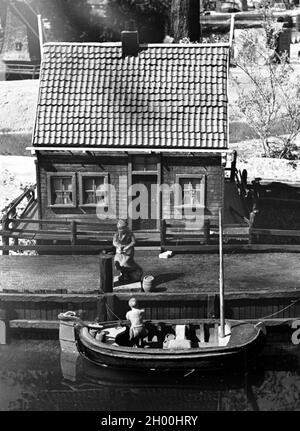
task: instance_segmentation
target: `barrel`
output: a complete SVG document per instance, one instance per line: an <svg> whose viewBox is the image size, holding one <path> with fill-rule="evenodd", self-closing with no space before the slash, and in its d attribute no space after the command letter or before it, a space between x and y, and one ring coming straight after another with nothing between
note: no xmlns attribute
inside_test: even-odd
<svg viewBox="0 0 300 431"><path fill-rule="evenodd" d="M151 292L153 290L154 286L154 277L151 275L146 275L143 279L143 291L146 292Z"/></svg>

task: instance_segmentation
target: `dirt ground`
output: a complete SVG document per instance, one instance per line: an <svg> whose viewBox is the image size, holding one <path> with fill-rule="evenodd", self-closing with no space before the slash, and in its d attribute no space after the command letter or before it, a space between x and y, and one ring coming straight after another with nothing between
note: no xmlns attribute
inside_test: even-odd
<svg viewBox="0 0 300 431"><path fill-rule="evenodd" d="M29 185L35 184L36 180L35 166L33 157L11 156L0 156L0 212L5 206L22 193L23 188Z"/></svg>
<svg viewBox="0 0 300 431"><path fill-rule="evenodd" d="M99 289L99 256L0 256L0 289L11 289L21 291L25 289L47 289L51 290L64 289L78 293L87 293ZM248 291L252 292L264 290L271 291L286 290L291 291L300 289L300 267L299 263L300 254L294 253L264 253L260 254L230 254L224 256L225 280L226 292ZM219 266L218 255L176 255L169 259L158 259L158 252L136 251L136 260L144 270L144 275L153 275L156 280L156 292L218 292L218 287ZM115 291L130 291L129 287L119 287Z"/></svg>
<svg viewBox="0 0 300 431"><path fill-rule="evenodd" d="M264 253L262 254L229 254L224 256L225 287L227 291L251 291L266 290L270 291L281 290L295 290L300 289L300 254L276 253ZM137 253L137 261L143 268L145 274L153 274L157 280L159 290L166 290L170 292L181 292L186 290L190 292L207 291L218 291L219 287L219 262L218 255L176 255L170 259L148 258Z"/></svg>
<svg viewBox="0 0 300 431"><path fill-rule="evenodd" d="M35 114L38 91L38 80L15 80L13 81L0 81L0 129L0 133L11 132L27 132L31 133L34 125Z"/></svg>

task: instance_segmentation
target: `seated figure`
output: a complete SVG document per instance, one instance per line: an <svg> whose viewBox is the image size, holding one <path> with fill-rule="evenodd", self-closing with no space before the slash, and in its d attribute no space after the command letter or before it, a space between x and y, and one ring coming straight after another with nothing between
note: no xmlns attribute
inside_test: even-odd
<svg viewBox="0 0 300 431"><path fill-rule="evenodd" d="M120 282L131 282L140 281L142 276L142 270L139 266L134 260L134 246L136 242L134 235L128 228L127 221L123 220L119 220L117 224L117 231L113 238L113 244L116 249L116 252L114 260L116 269L121 272L119 279Z"/></svg>

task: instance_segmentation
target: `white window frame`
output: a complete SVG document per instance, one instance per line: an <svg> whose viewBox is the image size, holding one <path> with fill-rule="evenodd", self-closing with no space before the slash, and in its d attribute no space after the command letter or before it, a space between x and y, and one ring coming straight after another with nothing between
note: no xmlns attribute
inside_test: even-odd
<svg viewBox="0 0 300 431"><path fill-rule="evenodd" d="M189 204L185 204L177 205L177 208L205 208L206 184L206 175L202 174L176 174L176 183L179 187L180 185L180 180L183 179L190 179L192 180L199 179L200 185L200 204L194 205ZM177 195L176 198L176 202L182 202L182 196ZM177 191L177 193L180 193L179 188L178 186Z"/></svg>
<svg viewBox="0 0 300 431"><path fill-rule="evenodd" d="M101 177L104 178L104 184L107 185L109 184L109 176L108 172L81 172L83 173L78 173L79 189L79 206L82 207L90 207L92 208L97 206L101 204L97 203L84 203L84 178L90 177L99 178ZM101 206L105 207L109 205L109 194L107 191L107 197L106 202L101 205Z"/></svg>
<svg viewBox="0 0 300 431"><path fill-rule="evenodd" d="M76 173L72 172L48 172L47 175L47 185L48 203L48 207L55 208L76 208L77 204L77 196L76 177ZM64 177L71 178L72 182L72 203L66 204L61 203L57 204L53 204L53 193L52 178L56 178L54 177Z"/></svg>

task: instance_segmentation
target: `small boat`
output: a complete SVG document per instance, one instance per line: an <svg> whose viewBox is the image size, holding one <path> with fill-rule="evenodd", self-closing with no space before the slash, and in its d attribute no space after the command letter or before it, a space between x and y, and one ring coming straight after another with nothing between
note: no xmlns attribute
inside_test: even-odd
<svg viewBox="0 0 300 431"><path fill-rule="evenodd" d="M131 344L129 334L129 322L104 322L96 324L85 324L72 312L62 313L58 316L61 322L60 327L60 341L62 350L78 352L94 364L140 370L149 370L223 368L228 365L232 368L234 360L238 365L243 365L245 361L254 357L263 346L265 339L266 331L263 323L255 324L241 321L225 320L224 315L224 286L222 240L222 221L220 211L219 216L220 284L220 319L211 320L205 319L190 319L155 321L144 322L147 334L143 341L143 346L138 347Z"/></svg>
<svg viewBox="0 0 300 431"><path fill-rule="evenodd" d="M129 340L129 322L104 322L97 324L85 324L75 315L68 312L58 315L61 321L60 336L61 344L63 350L66 337L69 344L72 340L75 348L84 358L98 365L138 370L154 370L220 368L233 365L233 361L241 365L256 355L263 345L265 337L265 330L262 324L255 325L240 321L226 320L225 337L220 337L220 326L217 320L203 320L195 319L185 320L146 321L145 326L149 335L145 338L143 347L134 347ZM68 336L64 335L68 332Z"/></svg>

